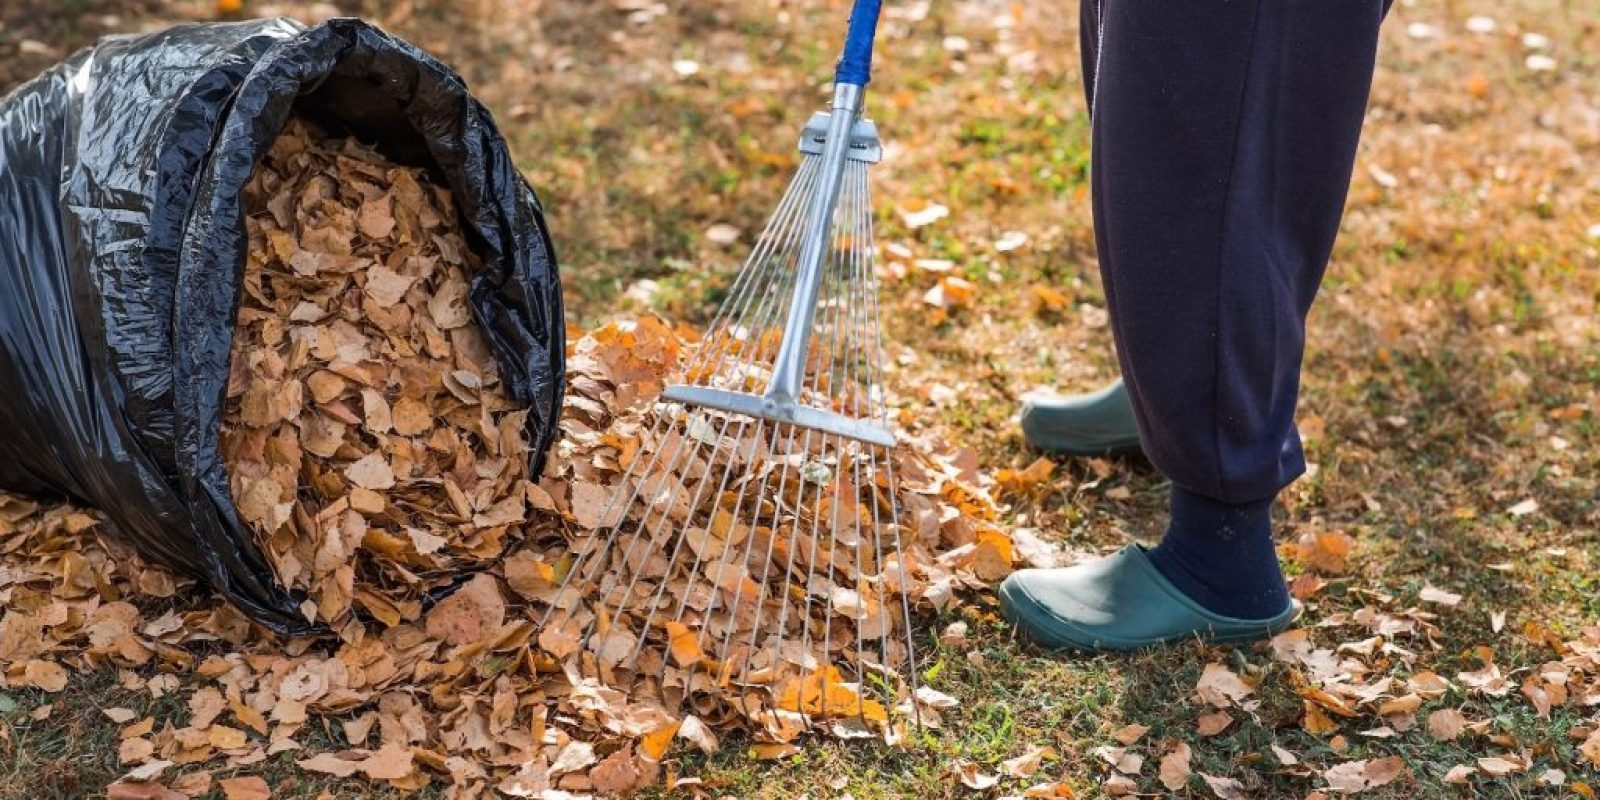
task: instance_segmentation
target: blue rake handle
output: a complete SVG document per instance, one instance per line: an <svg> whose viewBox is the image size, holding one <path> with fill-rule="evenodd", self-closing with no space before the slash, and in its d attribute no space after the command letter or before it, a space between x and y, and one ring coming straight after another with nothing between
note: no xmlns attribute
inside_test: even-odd
<svg viewBox="0 0 1600 800"><path fill-rule="evenodd" d="M872 54L877 24L881 7L881 0L856 0L852 8L843 53L836 67L835 83L865 87L870 79Z"/></svg>

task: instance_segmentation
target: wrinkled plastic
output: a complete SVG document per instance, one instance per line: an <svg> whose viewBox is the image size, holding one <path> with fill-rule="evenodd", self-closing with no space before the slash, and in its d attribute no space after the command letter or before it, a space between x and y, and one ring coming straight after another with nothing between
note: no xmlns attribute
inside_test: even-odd
<svg viewBox="0 0 1600 800"><path fill-rule="evenodd" d="M287 20L181 26L149 35L106 38L0 99L0 489L69 497L100 509L146 556L204 579L261 624L284 634L316 631L299 611L300 599L278 584L233 504L218 438L247 241L239 195L293 111L333 131L352 133L401 163L426 166L453 191L467 239L483 262L470 287L470 304L514 400L527 409L535 475L556 432L564 375L564 323L557 267L539 203L516 169L494 122L457 75L425 53L356 19L337 19L309 29Z"/></svg>

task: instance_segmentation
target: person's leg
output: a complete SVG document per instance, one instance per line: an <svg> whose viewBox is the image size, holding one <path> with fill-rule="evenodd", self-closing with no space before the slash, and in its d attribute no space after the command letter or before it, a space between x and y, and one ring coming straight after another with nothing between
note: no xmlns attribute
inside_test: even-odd
<svg viewBox="0 0 1600 800"><path fill-rule="evenodd" d="M1031 446L1049 452L1073 455L1099 455L1136 451L1140 448L1139 433L1124 381L1120 379L1096 391L1074 395L1037 392L1023 398L1019 421L1025 441ZM1080 54L1086 101L1092 116L1095 90L1094 76L1099 50L1099 3L1094 0L1080 0Z"/></svg>
<svg viewBox="0 0 1600 800"><path fill-rule="evenodd" d="M1102 2L1085 10L1086 61L1092 64L1092 184L1098 252L1118 355L1146 455L1174 483L1173 520L1160 548L1119 556L1119 563L1149 565L1155 576L1211 614L1235 621L1277 619L1288 602L1273 550L1268 508L1279 489L1304 472L1304 460L1294 423L1306 318L1337 232L1371 78L1383 0L1202 0L1195 2ZM1025 603L1045 579L1075 581L1072 575L1019 574L1007 593L1012 606ZM1096 573L1092 582L1103 599L1118 576ZM1101 605L1095 598L1074 595L1060 602ZM1116 609L1098 608L1096 619L1115 621Z"/></svg>

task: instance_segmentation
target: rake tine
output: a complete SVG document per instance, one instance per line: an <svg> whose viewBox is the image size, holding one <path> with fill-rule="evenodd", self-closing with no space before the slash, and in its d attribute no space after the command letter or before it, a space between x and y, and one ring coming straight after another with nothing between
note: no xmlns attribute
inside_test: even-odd
<svg viewBox="0 0 1600 800"><path fill-rule="evenodd" d="M774 281L784 284L793 283L793 270L789 268L795 256L796 241L793 237L804 220L805 202L800 198L813 187L816 171L815 158L805 158L792 185L800 187L791 198L787 192L783 201L790 204L785 208L780 203L780 209L769 223L747 265L759 264L758 271L765 270L766 280L759 284L768 289ZM720 328L715 329L721 336L716 351L716 369L702 370L706 376L719 374L728 354L727 339L731 338L737 328L749 328L743 318L753 299L760 297L756 318L762 318L764 308L785 292L784 291L748 292L741 304L729 301L718 313L718 318L731 308L739 308L736 315L728 314ZM704 341L696 355L709 352ZM762 343L758 337L756 344L758 354ZM695 372L687 372L693 379Z"/></svg>
<svg viewBox="0 0 1600 800"><path fill-rule="evenodd" d="M780 468L773 523L768 540L762 568L762 578L757 583L758 590L755 602L756 623L751 630L751 639L745 655L743 672L747 675L750 660L756 650L755 645L765 613L767 577L771 572L773 547L782 527L782 506L792 459L796 425L787 425L776 428L789 427L789 435ZM720 653L724 658L732 658L728 649L738 624L738 610L742 603L743 592L735 594L734 604L730 612L730 625L725 634ZM746 541L746 552L742 560L745 567L749 567L749 556L753 550L756 530L760 525L753 525ZM761 511L761 501L770 477L770 470L763 473L762 488L757 497L754 519L759 522ZM802 452L809 452L811 433L809 427L802 445Z"/></svg>
<svg viewBox="0 0 1600 800"><path fill-rule="evenodd" d="M861 467L861 455L859 447L851 459L853 486L852 501L855 507L853 515L855 532L856 574L852 578L852 590L859 594L862 588L860 579L862 563L862 538L860 513ZM856 640L855 667L858 684L864 692L867 685L865 669L865 641L861 628L861 621L858 616L854 621ZM853 288L857 293L861 288L859 254L859 240L853 240L854 246L850 264ZM860 418L867 416L862 413L860 392L852 392L849 402L851 415ZM851 215L860 231L857 236L866 235L865 229L870 227L870 220ZM862 312L862 303L852 303L852 323L858 323L857 318ZM851 181L851 196L860 201L856 181ZM862 723L866 724L864 703L858 703L858 710ZM863 343L858 342L851 352L861 354ZM859 335L860 331L856 324L852 324L852 334ZM853 358L849 366L854 369L860 361ZM864 165L858 172L863 182L865 177ZM846 386L856 387L856 382L847 380ZM858 215L863 210L858 208Z"/></svg>
<svg viewBox="0 0 1600 800"><path fill-rule="evenodd" d="M761 622L766 616L766 597L768 586L768 577L773 566L772 555L782 527L782 506L786 497L785 490L794 460L792 429L797 426L791 426L791 437L782 462L778 490L775 496L777 507L772 534L768 538L767 547L762 567L762 578L758 583L758 600L756 604L757 622L752 628L745 663L747 672L752 657L757 650L756 643L761 631ZM783 593L777 597L781 607L779 626L775 638L773 663L769 666L776 680L781 660L782 625L787 615L787 595L794 555L794 547L788 547L787 563L784 569L785 584ZM796 499L792 512L793 524L790 528L792 539L793 531L800 525L800 511L804 494L803 483L796 489ZM812 429L807 428L800 452L803 461L811 451ZM803 482L804 475L799 475L796 482Z"/></svg>
<svg viewBox="0 0 1600 800"><path fill-rule="evenodd" d="M658 518L655 527L649 535L650 545L655 545L666 523L671 517L670 511L679 491L684 486L680 482L673 488L673 495ZM636 569L617 602L616 610L611 614L611 619L620 619L626 604L643 573L643 569ZM700 504L707 482L715 470L708 468L703 472L695 490L694 499L690 501L691 517L694 509ZM657 592L664 590L685 537L679 536L670 556L666 573ZM635 653L643 641L654 615L653 607L649 615L641 625L638 642L631 652ZM733 420L732 416L724 416L722 426L717 435L718 440L723 438ZM699 442L697 438L697 443L692 452L699 454L702 445L709 444L713 459L717 449L716 443ZM608 603L610 591L602 600L601 609ZM613 585L612 592L617 587Z"/></svg>
<svg viewBox="0 0 1600 800"><path fill-rule="evenodd" d="M628 536L628 544L620 558L620 567L628 567L631 563L631 557L650 518L651 512L657 509L657 497L646 500L646 508L632 534ZM680 434L673 446L673 455L666 468L659 474L669 478L678 471L678 460L686 453L698 453L700 444L697 439L692 447L684 447L685 440L693 438ZM682 486L680 481L672 490L666 502L660 506L661 519L670 516L670 510ZM597 610L603 613L618 585L614 582L596 605ZM587 625L580 639L587 640L602 619L598 614ZM653 475L647 474L641 478L641 483L650 481Z"/></svg>
<svg viewBox="0 0 1600 800"><path fill-rule="evenodd" d="M799 546L798 535L804 509L806 492L804 470L802 464L793 511L794 520L783 572L784 581L782 591L778 596L779 608L776 633L773 637L771 666L774 680L778 680L782 671L782 652L788 616L791 605L789 599L794 573L794 559ZM835 280L824 283L824 296L819 299L819 310L830 306L834 323L825 329L831 336L837 329L837 323L843 304L839 293L844 289L844 283L835 275ZM811 389L816 392L824 374L830 377L838 350L829 348L818 348L819 352L828 349L827 367L811 371ZM759 585L763 596L767 588L766 571L771 569L771 549L777 538L775 529L774 535L769 541L767 560L763 567L763 579ZM792 467L793 455L786 455L777 498L782 501L785 496L783 483ZM806 645L807 639L803 637L799 677L803 684L806 658L810 655ZM807 429L805 443L801 449L802 462L811 458L811 430ZM812 511L813 545L817 534L818 514ZM754 648L760 627L759 623L752 631L750 647ZM820 450L826 454L828 437L825 432L821 437ZM796 712L805 718L803 697ZM824 698L823 713L827 713ZM763 606L759 614L765 615ZM802 619L803 630L806 621Z"/></svg>
<svg viewBox="0 0 1600 800"><path fill-rule="evenodd" d="M758 583L758 600L756 604L757 622L752 628L745 658L745 673L747 677L752 659L759 650L757 643L763 628L762 623L767 613L766 602L769 583L768 577L773 567L772 556L779 532L776 528L769 538L762 568L762 578ZM786 452L781 468L778 491L776 497L780 504L785 496L784 490L793 467L794 455L792 449ZM802 456L810 451L812 435L816 432L807 427L800 452ZM778 680L780 659L776 659L767 667L774 681ZM794 526L800 524L797 510L794 516ZM774 634L780 642L783 634L780 629ZM792 565L793 548L789 548L789 560ZM787 599L780 596L777 601L781 604ZM803 493L803 487L797 491L797 496Z"/></svg>
<svg viewBox="0 0 1600 800"><path fill-rule="evenodd" d="M756 350L751 353L747 362L735 362L742 364L752 364L761 358L761 352L766 332L776 320L775 314L779 309L778 299L788 293L787 287L792 285L794 273L790 269L780 279L785 286L778 291L770 292L765 296L755 316L760 323L754 327L757 345ZM727 564L729 555L738 545L729 545L723 549L712 585L719 587ZM737 610L743 594L735 593L735 600L730 615L730 626L737 626ZM764 494L770 472L764 472L756 504L756 517L760 515L760 496ZM748 558L757 525L751 525L747 534L745 563L748 567ZM744 492L741 491L735 505L733 516L736 525L739 520L739 511L744 501ZM706 626L702 626L697 638L697 646L704 647ZM692 590L696 575L691 574L691 584L685 592L685 599ZM764 425L758 426L756 441L760 444ZM786 246L784 253L789 253L790 249ZM724 651L728 641L724 639ZM680 616L683 610L680 602ZM815 161L811 157L806 162Z"/></svg>
<svg viewBox="0 0 1600 800"><path fill-rule="evenodd" d="M877 478L877 459L873 460L869 475L872 479L872 548L874 555L874 571L877 584L878 605L884 606L886 588L883 579L883 540L882 531L883 510L878 503ZM888 633L885 629L886 625L881 622L878 628L878 661L883 668L890 669L890 648L888 648ZM872 397L867 399L867 413L872 414ZM897 503L892 493L890 494L890 507ZM873 584L866 576L862 576L862 581ZM886 613L885 609L879 613Z"/></svg>
<svg viewBox="0 0 1600 800"><path fill-rule="evenodd" d="M752 646L764 613L766 575L770 570L772 545L775 541L778 527L781 523L781 502L788 474L788 463L792 455L798 425L778 426L779 431L784 427L788 427L788 437L781 463L778 488L774 505L773 529L768 537L766 557L762 568L763 576L758 585L758 595L754 603L757 623L752 629ZM727 630L721 651L728 654L728 647L737 628L737 610L743 599L743 591L735 594L735 604L732 612L735 624ZM753 548L755 538L752 534L747 540L746 553L743 563L748 570L749 556ZM770 475L770 471L763 478L762 495L757 498L756 518L759 518L761 496L765 495L766 480ZM745 659L746 677L748 669L750 655L747 651Z"/></svg>
<svg viewBox="0 0 1600 800"><path fill-rule="evenodd" d="M833 355L829 365L830 386L840 386L849 392L855 385L852 374L858 348L853 347L854 318L858 304L851 302L858 286L851 282L852 271L857 253L855 244L861 235L860 222L850 211L854 197L853 186L847 183L841 215L844 229L835 246L836 282L844 289L842 299L835 299L833 326ZM834 488L833 519L829 528L827 560L827 583L829 587L839 587L835 576L840 512L844 496L846 447L850 444L840 436L834 451L836 466L832 482ZM822 626L823 644L819 661L821 710L824 719L828 718L828 681L832 666L831 630L835 611L835 603L830 589L829 596L822 599L823 617ZM813 526L802 619L810 622L811 585L815 572L821 504L826 492L819 488L817 500L819 508L813 512ZM803 632L802 653L810 654L809 624ZM858 702L857 709L864 717L864 705ZM801 686L806 677L802 669ZM859 471L853 470L858 480ZM852 416L861 416L853 410Z"/></svg>
<svg viewBox="0 0 1600 800"><path fill-rule="evenodd" d="M722 577L729 562L728 556L739 548L736 543L727 543L719 556L716 573L711 582L713 586L720 589ZM737 495L731 517L735 525L739 524L740 514L747 492L741 490ZM706 644L706 634L710 627L709 610L708 617L697 633L696 640L697 648L703 649ZM766 449L765 426L767 420L758 418L758 425L754 441ZM731 609L727 629L731 632L737 625L737 611L740 593L734 593L734 604ZM746 537L744 562L748 567L748 556L752 546L756 525L751 525L746 533ZM761 489L757 493L757 516L759 516L760 496L764 495L768 472L763 470ZM684 595L687 597L697 574L691 574L691 585ZM721 595L714 595L713 607ZM727 654L719 652L719 661ZM682 613L682 603L680 603L680 616Z"/></svg>
<svg viewBox="0 0 1600 800"><path fill-rule="evenodd" d="M800 622L802 627L799 672L800 684L803 689L806 672L806 660L810 658L809 638L810 582L814 574L816 547L819 531L821 501L824 489L819 485L815 498L816 508L812 509L811 549L807 559L807 581L801 586L805 598ZM838 353L838 323L843 304L841 296L845 283L837 274L832 281L834 294L831 310L834 321L825 330L832 339L832 346L828 348L827 367L816 371L814 380L819 383L826 374L831 386ZM790 547L785 570L781 609L777 627L778 635L773 642L774 664L781 663L783 638L790 606L789 600L794 558L798 549L798 541ZM802 483L796 497L796 534L801 520L800 514L806 508L804 478L802 473ZM823 433L819 460L826 462L828 435ZM821 662L825 682L830 659L829 653L823 652ZM822 717L827 715L825 685L822 700ZM804 716L803 701L798 712ZM838 256L838 245L836 241L834 254ZM841 259L834 258L833 263L842 263ZM844 241L841 235L837 241Z"/></svg>
<svg viewBox="0 0 1600 800"><path fill-rule="evenodd" d="M670 511L677 499L683 484L675 481L671 494L661 510L650 536L651 545L655 544L658 535L665 524L666 520L670 519ZM622 564L628 564L632 553L639 540L640 535L648 524L651 508L647 507L645 514L640 517L639 523L630 539L622 560ZM687 438L694 438L696 443L690 451L694 454L699 454L702 445L706 443L688 433L686 423L684 432L680 433L677 441L679 445ZM638 579L640 573L636 572L618 603L619 614L622 605L627 599ZM768 307L776 307L767 301L781 294L781 293L769 293L763 300L757 314L759 319L765 314ZM599 606L602 611L609 604L612 594L616 588L615 583L601 600ZM674 477L675 473L676 456L663 473L666 477ZM718 441L725 435L727 426L732 416L725 416L722 430L718 434ZM758 338L757 352L751 356L752 360L759 357L760 344ZM724 361L725 354L718 354L718 361L719 367ZM713 443L710 449L714 456L716 448ZM691 508L699 503L698 497L691 505ZM599 620L598 616L591 624L591 628ZM704 477L703 475L700 490L704 488ZM646 475L644 480L648 480L650 476ZM715 374L715 370L706 374ZM693 455L688 463L692 463ZM681 450L681 446L674 449ZM588 635L587 630L584 639ZM786 248L783 252L788 252ZM706 475L710 475L708 470Z"/></svg>
<svg viewBox="0 0 1600 800"><path fill-rule="evenodd" d="M688 571L688 581L678 601L677 609L672 616L673 621L681 623L703 562L703 551L697 551L694 562ZM718 502L725 491L737 462L735 458L728 458L721 481L713 497L708 528L708 537L716 536L710 529L714 523L715 515L720 509ZM715 594L713 600L706 610L706 617L702 620L699 630L702 634L710 624L710 617L715 604ZM662 671L658 677L658 681L664 683L667 669L670 665L670 640L668 640L668 658L663 659ZM740 433L736 435L734 449L736 453L744 441L744 427L749 420L742 420ZM759 441L766 421L758 418L755 439ZM727 552L734 549L736 545L726 544L722 549L722 563L724 563ZM696 641L697 651L701 646L702 637L697 634ZM738 503L734 515L732 525L738 525L737 511ZM652 603L652 608L659 600L659 589L658 596ZM691 687L685 686L686 695ZM640 648L643 641L641 636ZM634 657L638 655L636 650Z"/></svg>
<svg viewBox="0 0 1600 800"><path fill-rule="evenodd" d="M911 625L911 604L907 587L909 568L902 542L894 459L892 453L885 459L888 485L886 490L890 499L891 529L894 539L893 546L897 556L897 568L900 572L898 587L901 601L902 625L904 632L913 717L919 731L922 725L919 703L916 694L921 676L917 665ZM874 338L872 349L874 356L869 386L881 388L886 385L883 364L884 359L878 286L875 280L863 281L870 299L872 323L870 327ZM882 421L887 426L889 419L888 407L883 398L874 398L869 393L868 402L869 413L876 404ZM869 227L867 233L867 248L875 247L874 231ZM862 178L863 192L870 195L870 187L866 185L864 172ZM879 570L884 569L880 560Z"/></svg>
<svg viewBox="0 0 1600 800"><path fill-rule="evenodd" d="M813 595L812 583L816 573L819 532L822 514L822 506L826 499L827 486L819 486L812 511L812 526L810 548L807 559L806 579L802 586L804 599L800 617L802 625L801 658L811 658L811 606ZM831 630L833 616L832 589L821 602L823 611L822 630L822 648L816 659L818 664L813 668L820 671L820 702L821 716L825 721L829 712L827 701L828 677L832 671ZM828 482L834 487L835 500L832 511L833 519L829 529L829 552L827 558L827 586L832 587L837 585L834 577L833 548L837 541L839 497L842 493L841 461ZM799 686L804 687L806 676L806 664L802 661ZM840 436L834 450L836 456L843 451L845 440ZM835 334L834 347L836 354L845 337ZM827 461L825 440L823 462ZM830 382L833 367L830 363Z"/></svg>
<svg viewBox="0 0 1600 800"><path fill-rule="evenodd" d="M776 260L769 259L775 245L781 242L786 249L793 241L787 234L803 216L800 212L806 205L805 200L816 175L815 159L806 158L781 199L778 208L759 237L756 248L736 277L730 302L718 310L709 329L713 333L699 346L686 369L686 374L694 375L711 353L718 352L718 367L733 309L745 309L752 298L770 299L773 294L752 291L753 287L770 282L772 276L783 280L791 270L779 271ZM565 594L589 559L600 547L593 547L579 554L540 621L541 630L545 627ZM626 493L628 506L637 498L638 488L629 493L626 488L640 460L636 458L629 466L599 518L606 521L616 512L615 506ZM658 441L668 425L671 415L662 410L652 428L651 439ZM650 475L663 451L655 448L644 474ZM711 375L715 371L699 370Z"/></svg>
<svg viewBox="0 0 1600 800"><path fill-rule="evenodd" d="M772 291L755 291L758 285L764 287L774 280L788 280L792 270L781 269L781 264L790 260L769 258L780 245L783 251L794 250L792 234L805 216L806 199L816 178L816 159L805 157L778 203L778 208L768 220L744 268L736 275L730 301L718 309L708 329L710 333L694 353L685 369L685 374L715 374L720 368L736 317L743 317L752 299L761 298L764 305L774 297ZM591 547L576 558L539 622L539 627L547 626L562 597L580 574L587 561L601 547ZM600 515L603 521L616 514L616 505L626 493L627 508L638 498L638 487L631 494L626 488L639 461L635 458ZM651 440L659 440L669 426L671 414L662 409L651 427ZM654 450L645 468L645 475L649 475L661 458L662 450ZM717 358L717 371L703 368L713 355ZM594 578L594 568L590 568L590 574L580 582ZM613 525L613 534L620 525Z"/></svg>

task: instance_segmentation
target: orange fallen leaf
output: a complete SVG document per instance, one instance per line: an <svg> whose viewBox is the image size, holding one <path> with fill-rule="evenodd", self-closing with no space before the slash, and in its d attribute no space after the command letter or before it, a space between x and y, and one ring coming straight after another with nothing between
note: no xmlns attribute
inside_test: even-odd
<svg viewBox="0 0 1600 800"><path fill-rule="evenodd" d="M978 531L975 553L972 567L974 576L986 581L994 581L1004 577L1011 572L1013 560L1013 543L1010 537L1000 530L986 526Z"/></svg>
<svg viewBox="0 0 1600 800"><path fill-rule="evenodd" d="M1052 287L1041 284L1035 284L1030 287L1031 295L1037 309L1042 311L1059 312L1069 308L1071 304L1071 298L1064 293Z"/></svg>
<svg viewBox="0 0 1600 800"><path fill-rule="evenodd" d="M641 757L654 761L660 761L668 750L673 739L678 733L680 726L680 722L673 722L662 726L640 738L638 746Z"/></svg>
<svg viewBox="0 0 1600 800"><path fill-rule="evenodd" d="M1340 575L1348 571L1348 560L1354 545L1354 540L1345 533L1338 531L1313 531L1302 535L1297 545L1295 553L1297 559L1310 568L1331 575Z"/></svg>
<svg viewBox="0 0 1600 800"><path fill-rule="evenodd" d="M704 658L704 654L699 644L697 636L683 623L675 621L670 621L665 624L665 628L668 641L669 650L675 662L680 666L690 666L698 663Z"/></svg>
<svg viewBox="0 0 1600 800"><path fill-rule="evenodd" d="M801 753L800 748L794 744L784 743L768 743L752 745L751 750L752 757L758 760L775 760L784 758Z"/></svg>

